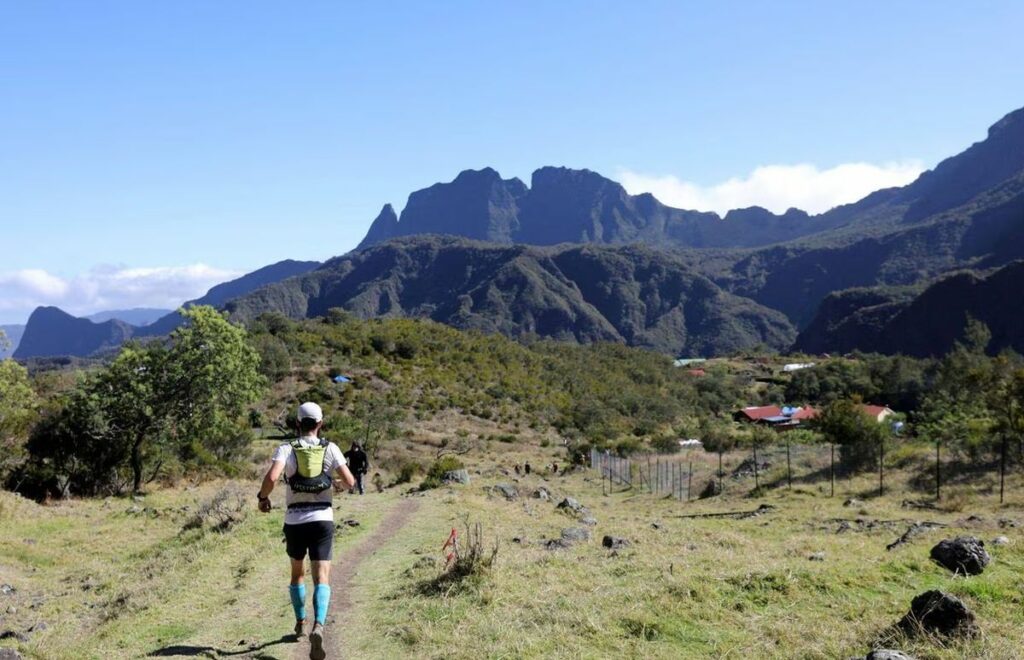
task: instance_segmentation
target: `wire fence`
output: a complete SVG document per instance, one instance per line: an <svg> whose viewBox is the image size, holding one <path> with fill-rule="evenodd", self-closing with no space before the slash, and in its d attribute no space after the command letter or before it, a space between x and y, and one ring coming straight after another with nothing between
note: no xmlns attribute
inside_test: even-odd
<svg viewBox="0 0 1024 660"><path fill-rule="evenodd" d="M863 478L854 485L854 478L874 474L874 485L871 489L883 494L888 487L887 474L897 468L901 471L902 487L918 492L920 496L939 500L960 488L1003 496L1003 473L1020 469L1024 458L1016 451L1008 464L1001 467L999 457L968 457L945 450L937 452L919 444L909 446L895 441L873 459L874 466L855 470L847 468L841 460L839 447L826 444L807 444L781 441L759 449L756 455L750 450L728 452L721 455L698 448L686 449L674 455L635 455L630 458L619 457L606 450L590 449L590 467L600 473L604 493L628 489L686 501L730 491L816 485L827 495L866 495Z"/></svg>

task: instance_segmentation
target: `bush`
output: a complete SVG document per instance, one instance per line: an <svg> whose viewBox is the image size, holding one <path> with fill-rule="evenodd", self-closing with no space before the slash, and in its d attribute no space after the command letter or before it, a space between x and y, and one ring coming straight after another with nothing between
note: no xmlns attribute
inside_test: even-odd
<svg viewBox="0 0 1024 660"><path fill-rule="evenodd" d="M660 436L655 438L651 442L651 448L659 454L672 454L680 452L681 448L677 439L673 436Z"/></svg>
<svg viewBox="0 0 1024 660"><path fill-rule="evenodd" d="M420 464L414 461L406 461L400 464L394 483L396 485L410 483L415 475L421 471L422 467Z"/></svg>
<svg viewBox="0 0 1024 660"><path fill-rule="evenodd" d="M464 464L456 456L450 455L446 455L434 461L428 470L425 478L420 486L420 490L426 490L439 487L443 484L442 479L445 473L457 470L464 469Z"/></svg>

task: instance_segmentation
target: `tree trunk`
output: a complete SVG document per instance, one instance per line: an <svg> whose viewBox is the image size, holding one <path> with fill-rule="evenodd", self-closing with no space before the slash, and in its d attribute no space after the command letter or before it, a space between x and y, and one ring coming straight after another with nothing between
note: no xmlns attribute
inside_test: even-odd
<svg viewBox="0 0 1024 660"><path fill-rule="evenodd" d="M133 493L140 493L143 479L143 470L141 452L141 447L143 440L141 436L136 438L131 450L130 462L133 475Z"/></svg>
<svg viewBox="0 0 1024 660"><path fill-rule="evenodd" d="M1005 474L1007 447L1008 442L1006 437L1004 434L1001 445L1000 468L1000 504L1004 503Z"/></svg>

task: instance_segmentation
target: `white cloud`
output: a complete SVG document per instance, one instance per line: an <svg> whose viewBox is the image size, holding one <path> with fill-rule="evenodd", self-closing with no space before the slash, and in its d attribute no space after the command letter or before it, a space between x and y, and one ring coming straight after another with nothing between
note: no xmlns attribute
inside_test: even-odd
<svg viewBox="0 0 1024 660"><path fill-rule="evenodd" d="M185 301L202 296L210 287L238 276L241 272L211 267L202 263L182 266L132 268L104 265L70 278L63 278L40 269L27 269L0 273L0 321L22 323L35 307L46 305L57 306L72 314L84 315L106 310L145 307L174 309Z"/></svg>
<svg viewBox="0 0 1024 660"><path fill-rule="evenodd" d="M878 165L869 163L847 163L824 169L808 164L759 166L745 178L733 178L707 187L669 175L651 175L625 170L618 172L618 179L630 194L649 192L664 203L677 208L716 212L722 215L732 209L761 206L775 213L782 213L793 207L815 214L839 205L856 201L877 189L909 184L925 169L920 161L911 160Z"/></svg>

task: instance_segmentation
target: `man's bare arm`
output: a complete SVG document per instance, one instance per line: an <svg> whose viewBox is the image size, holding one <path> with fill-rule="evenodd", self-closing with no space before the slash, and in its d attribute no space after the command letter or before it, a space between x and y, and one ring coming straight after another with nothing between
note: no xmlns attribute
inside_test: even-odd
<svg viewBox="0 0 1024 660"><path fill-rule="evenodd" d="M339 479L344 483L341 487L336 483L336 488L343 489L348 489L353 488L356 482L354 477L346 465L341 465L336 469L336 473Z"/></svg>
<svg viewBox="0 0 1024 660"><path fill-rule="evenodd" d="M284 469L285 461L274 461L271 465L264 477L259 493L260 501L260 510L266 512L270 510L269 501L262 498L268 498L274 488Z"/></svg>

